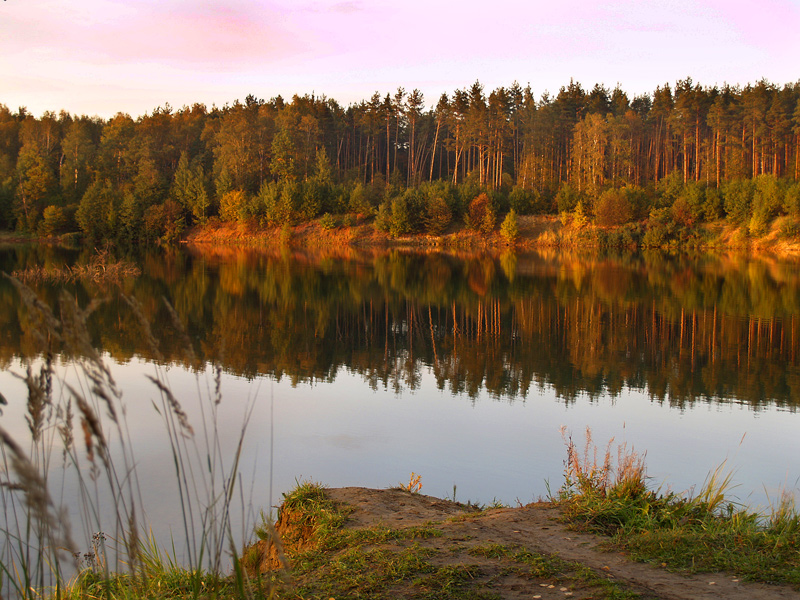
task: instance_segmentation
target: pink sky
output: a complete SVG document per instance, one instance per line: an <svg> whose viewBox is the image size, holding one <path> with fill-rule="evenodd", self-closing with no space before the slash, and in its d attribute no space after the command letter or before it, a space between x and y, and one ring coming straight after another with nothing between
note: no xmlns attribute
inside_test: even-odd
<svg viewBox="0 0 800 600"><path fill-rule="evenodd" d="M6 0L0 4L0 102L13 110L22 105L38 116L47 109L108 117L121 110L136 117L168 102L176 108L196 102L221 105L252 94L264 98L317 92L346 104L368 98L374 92L391 93L399 86L421 89L429 106L443 93L471 85L477 78L489 89L515 82L531 85L537 97L546 90L555 93L572 78L589 88L599 81L612 89L618 82L630 95L653 91L656 86L689 76L703 85L751 83L763 78L778 84L800 81L800 0L620 0L615 2L494 0L477 3L436 0L209 0L80 0L70 3L53 0Z"/></svg>

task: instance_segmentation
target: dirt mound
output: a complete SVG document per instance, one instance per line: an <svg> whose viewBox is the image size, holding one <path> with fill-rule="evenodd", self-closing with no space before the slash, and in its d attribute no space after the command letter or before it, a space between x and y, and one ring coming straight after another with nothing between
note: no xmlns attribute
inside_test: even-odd
<svg viewBox="0 0 800 600"><path fill-rule="evenodd" d="M800 594L787 587L745 583L730 575L722 574L683 576L668 572L663 568L629 561L624 555L603 550L603 538L572 531L557 521L559 510L549 503L536 503L525 506L478 511L473 507L401 490L378 490L352 487L325 490L326 496L345 511L344 531L360 534L374 530L400 532L357 547L360 552L408 550L410 546L423 549L430 561L428 570L464 568L472 575L468 583L476 593L511 599L524 598L595 598L608 596L598 592L598 580L615 583L618 589L639 594L643 597L676 600L723 598L735 600L800 598ZM289 556L313 546L313 529L301 514L283 513L277 527ZM408 581L395 585L388 596L398 598L418 596L420 581L424 585L431 578L417 577L412 584ZM412 532L420 528L435 529L436 535L400 535L404 531ZM521 562L538 565L536 570L523 571L512 566ZM273 550L271 562L264 561L261 568L273 568L279 564ZM329 556L327 562L336 561L336 556ZM385 591L375 596L387 597ZM585 567L592 571L588 576Z"/></svg>

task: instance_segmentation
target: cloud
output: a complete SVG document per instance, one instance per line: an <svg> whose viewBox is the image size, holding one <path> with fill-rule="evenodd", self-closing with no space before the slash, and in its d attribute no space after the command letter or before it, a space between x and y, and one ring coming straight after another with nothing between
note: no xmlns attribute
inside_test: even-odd
<svg viewBox="0 0 800 600"><path fill-rule="evenodd" d="M350 14L358 12L364 10L362 5L360 2L348 1L339 2L330 7L329 11L345 14Z"/></svg>
<svg viewBox="0 0 800 600"><path fill-rule="evenodd" d="M14 26L17 31L13 38L25 37L28 51L39 58L71 58L76 61L100 64L123 64L147 62L221 69L246 66L286 57L298 52L302 39L288 36L282 27L283 14L266 3L251 2L243 3L151 3L145 2L124 4L110 0L92 0L82 5L82 10L48 10L16 14ZM8 36L1 46L10 50Z"/></svg>

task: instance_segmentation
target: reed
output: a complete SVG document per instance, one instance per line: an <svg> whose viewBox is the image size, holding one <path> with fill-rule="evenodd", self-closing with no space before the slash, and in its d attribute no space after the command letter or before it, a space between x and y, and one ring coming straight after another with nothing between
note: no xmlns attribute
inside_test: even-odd
<svg viewBox="0 0 800 600"><path fill-rule="evenodd" d="M47 305L25 284L13 277L9 278L21 297L40 353L25 359L17 377L27 388L26 416L29 438L22 442L0 427L0 506L5 518L0 528L0 594L4 597L35 598L48 597L146 597L163 592L169 584L196 594L230 595L233 582L222 574L229 551L234 564L238 562L232 514L249 510L235 492L240 489L239 462L255 398L247 400L238 440L223 440L218 426L220 410L224 408L221 389L221 366L214 365L211 384L198 373L195 379L200 418L195 424L171 388L166 367L155 363L149 376L155 398L153 414L169 440L181 514L186 561L179 560L177 551L159 549L143 516L148 512L142 497L135 449L128 427L123 392L101 354L93 346L86 323L102 301L93 301L83 308L67 293L60 294L57 311ZM140 321L145 339L158 357L158 341L151 331L135 298L124 298ZM189 345L185 352L191 364L197 366L194 351L175 311L167 306L180 337ZM69 477L76 481L77 497L65 498L62 483ZM59 368L58 355L73 357L68 368Z"/></svg>

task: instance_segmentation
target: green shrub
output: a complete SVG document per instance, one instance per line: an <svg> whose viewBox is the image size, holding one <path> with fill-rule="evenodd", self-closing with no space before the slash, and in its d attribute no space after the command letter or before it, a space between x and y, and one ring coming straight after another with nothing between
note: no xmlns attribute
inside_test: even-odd
<svg viewBox="0 0 800 600"><path fill-rule="evenodd" d="M295 222L302 195L301 187L297 182L287 181L280 184L280 195L275 214L276 223L283 225L293 225Z"/></svg>
<svg viewBox="0 0 800 600"><path fill-rule="evenodd" d="M655 208L651 210L646 226L646 230L642 240L642 246L650 248L656 248L665 246L674 239L677 228L673 220L670 208Z"/></svg>
<svg viewBox="0 0 800 600"><path fill-rule="evenodd" d="M694 213L686 196L682 195L675 200L670 209L672 219L678 225L686 227L690 227L694 224L695 218Z"/></svg>
<svg viewBox="0 0 800 600"><path fill-rule="evenodd" d="M256 200L258 208L258 215L263 225L273 225L277 223L277 210L280 200L281 189L279 184L275 182L264 182L260 188Z"/></svg>
<svg viewBox="0 0 800 600"><path fill-rule="evenodd" d="M780 227L780 233L782 237L787 238L794 238L800 236L800 224L794 218L790 217L785 217Z"/></svg>
<svg viewBox="0 0 800 600"><path fill-rule="evenodd" d="M148 234L165 243L173 243L178 241L183 232L185 225L182 207L175 201L168 199L164 203L155 205L148 208L144 214L144 226Z"/></svg>
<svg viewBox="0 0 800 600"><path fill-rule="evenodd" d="M639 186L631 185L626 185L619 190L624 196L631 208L632 212L632 219L643 219L647 217L650 209L650 199L646 191Z"/></svg>
<svg viewBox="0 0 800 600"><path fill-rule="evenodd" d="M244 216L243 214L247 200L247 194L242 190L231 190L222 195L220 199L219 213L222 220L228 222L234 222L239 220Z"/></svg>
<svg viewBox="0 0 800 600"><path fill-rule="evenodd" d="M705 212L704 208L706 197L706 189L704 183L697 182L693 182L686 185L683 191L676 200L676 202L681 201L685 204L689 213L690 219L686 221L686 224L700 222L704 219ZM676 205L673 202L673 207Z"/></svg>
<svg viewBox="0 0 800 600"><path fill-rule="evenodd" d="M705 192L705 199L703 205L703 217L705 221L710 222L720 219L723 215L723 199L719 189L708 188Z"/></svg>
<svg viewBox="0 0 800 600"><path fill-rule="evenodd" d="M534 212L537 202L536 195L532 192L516 185L511 191L508 198L511 209L520 214L530 214Z"/></svg>
<svg viewBox="0 0 800 600"><path fill-rule="evenodd" d="M585 200L585 195L567 183L564 183L559 189L556 195L556 202L559 213L572 211L581 201Z"/></svg>
<svg viewBox="0 0 800 600"><path fill-rule="evenodd" d="M571 221L573 226L578 229L582 229L586 227L589 223L589 219L587 215L585 210L583 201L578 201L574 209L571 214Z"/></svg>
<svg viewBox="0 0 800 600"><path fill-rule="evenodd" d="M364 186L360 182L350 191L349 204L349 211L358 214L370 214L372 211L372 206Z"/></svg>
<svg viewBox="0 0 800 600"><path fill-rule="evenodd" d="M612 229L606 232L600 241L600 245L615 248L635 248L640 245L642 238L642 229L641 225L632 223Z"/></svg>
<svg viewBox="0 0 800 600"><path fill-rule="evenodd" d="M750 180L734 180L727 183L723 188L724 207L728 218L734 225L741 225L746 223L750 220L753 191L753 182Z"/></svg>
<svg viewBox="0 0 800 600"><path fill-rule="evenodd" d="M784 197L784 211L795 218L800 217L800 182L797 182L787 188Z"/></svg>
<svg viewBox="0 0 800 600"><path fill-rule="evenodd" d="M764 174L756 177L753 183L752 213L749 228L752 235L761 235L765 232L770 221L783 212L785 192L781 183L776 176Z"/></svg>
<svg viewBox="0 0 800 600"><path fill-rule="evenodd" d="M60 207L52 206L45 207L43 214L43 219L39 225L39 234L45 236L54 236L64 232L68 224L67 217L64 210Z"/></svg>
<svg viewBox="0 0 800 600"><path fill-rule="evenodd" d="M517 216L515 210L512 208L507 215L502 224L500 230L502 238L509 244L514 244L519 234L519 230Z"/></svg>
<svg viewBox="0 0 800 600"><path fill-rule="evenodd" d="M405 202L407 213L408 225L408 229L407 233L413 233L421 231L425 228L425 223L427 215L428 203L425 193L422 189L412 188L408 188L404 193L402 197Z"/></svg>
<svg viewBox="0 0 800 600"><path fill-rule="evenodd" d="M80 201L80 205L76 213L76 220L84 236L91 240L111 239L116 229L120 198L110 182L106 180L105 182L97 181L89 187Z"/></svg>
<svg viewBox="0 0 800 600"><path fill-rule="evenodd" d="M748 233L751 237L759 237L766 233L768 226L768 217L763 213L759 212L752 215L747 225Z"/></svg>
<svg viewBox="0 0 800 600"><path fill-rule="evenodd" d="M336 226L336 219L329 213L325 213L320 219L320 225L323 229L328 230L333 230Z"/></svg>
<svg viewBox="0 0 800 600"><path fill-rule="evenodd" d="M374 222L374 226L378 231L389 232L392 222L392 209L389 201L387 198L379 207Z"/></svg>
<svg viewBox="0 0 800 600"><path fill-rule="evenodd" d="M389 232L394 238L412 232L412 223L411 212L405 196L401 196L392 200L391 207L391 220Z"/></svg>
<svg viewBox="0 0 800 600"><path fill-rule="evenodd" d="M299 208L299 214L302 220L311 220L320 215L328 193L328 187L318 181L312 179L303 183L302 188L302 199Z"/></svg>
<svg viewBox="0 0 800 600"><path fill-rule="evenodd" d="M682 176L679 171L674 171L668 176L663 178L656 183L655 199L652 204L658 208L663 208L672 206L675 201L684 191L684 185Z"/></svg>

